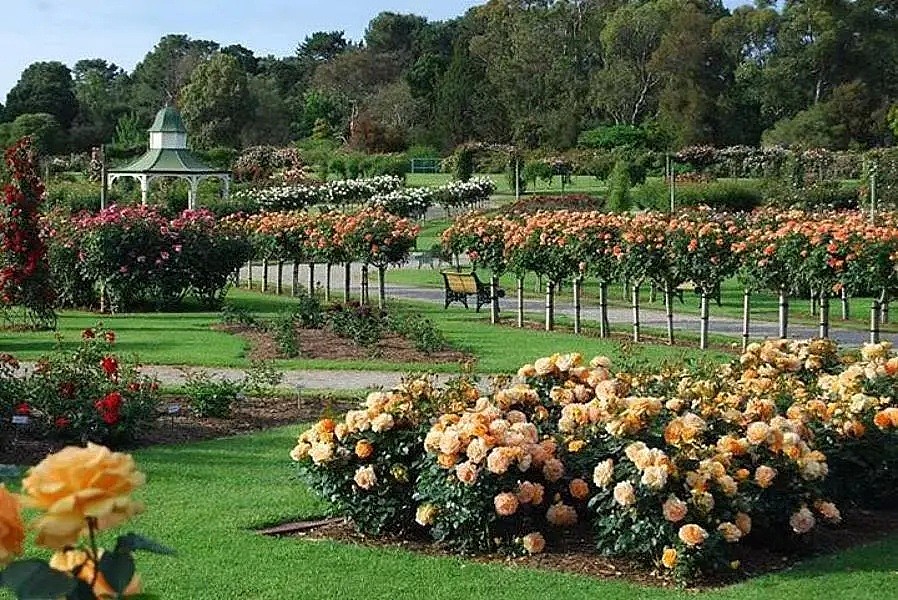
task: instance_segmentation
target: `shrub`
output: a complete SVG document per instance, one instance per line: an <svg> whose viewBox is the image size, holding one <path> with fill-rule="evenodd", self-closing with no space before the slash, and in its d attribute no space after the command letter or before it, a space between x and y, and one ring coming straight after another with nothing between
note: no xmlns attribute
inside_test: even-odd
<svg viewBox="0 0 898 600"><path fill-rule="evenodd" d="M629 211L632 204L630 192L632 186L630 174L629 164L623 161L618 161L615 166L609 178L609 194L608 207L611 211L620 213Z"/></svg>
<svg viewBox="0 0 898 600"><path fill-rule="evenodd" d="M307 329L316 329L321 327L324 323L325 314L319 298L313 294L302 294L296 298L297 307L293 310L302 328Z"/></svg>
<svg viewBox="0 0 898 600"><path fill-rule="evenodd" d="M177 306L188 293L207 306L214 307L220 302L233 272L250 257L251 247L245 238L226 228L219 227L212 213L203 210L185 211L175 219L166 219L158 210L148 207L117 207L113 206L95 215L83 214L70 223L63 213L53 213L47 222L51 229L50 246L51 267L55 277L64 284L62 300L77 305L85 302L89 283L92 305L102 294L113 312L149 306L158 309L169 309Z"/></svg>
<svg viewBox="0 0 898 600"><path fill-rule="evenodd" d="M372 347L380 341L386 330L386 313L378 309L356 302L352 302L344 304L334 304L327 308L326 321L329 328L337 335L351 340L355 343L365 347Z"/></svg>
<svg viewBox="0 0 898 600"><path fill-rule="evenodd" d="M206 371L187 371L185 375L183 390L193 412L197 416L203 418L230 418L234 403L242 399L243 384L225 379L212 379Z"/></svg>
<svg viewBox="0 0 898 600"><path fill-rule="evenodd" d="M300 476L316 493L329 502L333 513L351 518L354 526L361 532L371 535L407 532L415 528L416 502L413 497L423 452L420 440L434 410L433 387L430 379L407 379L395 391L370 393L358 410L349 411L341 421L325 418L301 435L290 457L297 462Z"/></svg>
<svg viewBox="0 0 898 600"><path fill-rule="evenodd" d="M390 315L389 320L389 326L394 332L410 340L418 351L430 353L445 349L449 344L440 330L436 328L433 322L419 314L408 314Z"/></svg>
<svg viewBox="0 0 898 600"><path fill-rule="evenodd" d="M298 317L296 313L292 311L282 311L269 323L268 330L272 333L280 353L285 357L289 359L300 355L300 344L296 332Z"/></svg>
<svg viewBox="0 0 898 600"><path fill-rule="evenodd" d="M757 186L748 183L730 182L714 182L710 183L696 183L676 184L675 200L677 207L694 206L707 206L717 209L735 211L750 211L761 205L763 196ZM634 189L632 193L634 204L640 208L660 210L669 210L670 197L668 183L652 181L644 184Z"/></svg>
<svg viewBox="0 0 898 600"><path fill-rule="evenodd" d="M35 432L39 437L120 445L132 441L142 429L155 420L158 400L158 384L153 380L139 375L133 364L123 361L113 353L115 333L98 328L85 330L79 345L74 352L60 348L38 360L34 371L23 382L11 375L9 370L0 371L0 398L6 397L11 389L22 394L16 410L30 418Z"/></svg>
<svg viewBox="0 0 898 600"><path fill-rule="evenodd" d="M592 526L599 552L639 559L687 581L699 572L732 570L733 549L746 539L763 546L791 544L822 523L839 523L841 516L832 498L857 503L894 497L898 430L898 359L887 344L865 346L859 357L839 356L832 342L780 340L751 345L739 360L724 366L631 365L612 373L609 359L597 358L585 365L580 355L552 355L520 368L520 384L499 383L485 398L470 383L429 391L421 405L408 398L409 388L370 398L364 410L349 412L341 423L327 418L302 435L293 455L307 480L343 514L359 515L358 526L365 532L413 530L413 519L444 545L464 551L541 552L546 541L555 542L578 521ZM401 426L389 406L416 413Z"/></svg>
<svg viewBox="0 0 898 600"><path fill-rule="evenodd" d="M462 145L455 151L453 174L455 180L461 182L466 182L470 180L474 172L474 153L472 149L466 146Z"/></svg>
<svg viewBox="0 0 898 600"><path fill-rule="evenodd" d="M576 143L580 148L599 149L612 149L621 147L634 148L644 148L648 141L648 136L645 130L640 127L629 125L602 126L581 132Z"/></svg>

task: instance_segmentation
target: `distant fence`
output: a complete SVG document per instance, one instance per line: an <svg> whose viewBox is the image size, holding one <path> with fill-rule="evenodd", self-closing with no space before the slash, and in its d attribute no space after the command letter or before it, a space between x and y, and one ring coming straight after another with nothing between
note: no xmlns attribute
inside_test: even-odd
<svg viewBox="0 0 898 600"><path fill-rule="evenodd" d="M418 158L410 160L410 173L440 173L441 160L437 158Z"/></svg>

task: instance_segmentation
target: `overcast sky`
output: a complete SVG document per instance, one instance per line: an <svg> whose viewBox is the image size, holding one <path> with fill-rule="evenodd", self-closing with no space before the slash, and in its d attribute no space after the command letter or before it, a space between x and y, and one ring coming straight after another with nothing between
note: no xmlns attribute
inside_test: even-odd
<svg viewBox="0 0 898 600"><path fill-rule="evenodd" d="M152 48L162 35L169 33L184 33L193 38L213 40L223 45L239 43L255 51L256 55L274 54L280 56L291 54L308 33L321 30L344 30L349 38L360 39L370 18L383 11L421 14L434 21L458 16L483 0L443 0L426 2L407 0L37 0L3 0L3 17L0 28L0 100L5 101L6 94L15 84L24 68L35 61L58 60L72 66L81 58L104 58L130 71ZM743 4L742 0L724 0L728 6Z"/></svg>

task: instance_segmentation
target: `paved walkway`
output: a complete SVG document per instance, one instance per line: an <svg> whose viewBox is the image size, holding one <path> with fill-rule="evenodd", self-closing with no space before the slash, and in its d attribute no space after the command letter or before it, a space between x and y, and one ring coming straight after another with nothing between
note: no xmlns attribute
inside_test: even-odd
<svg viewBox="0 0 898 600"><path fill-rule="evenodd" d="M444 294L441 288L421 288L386 284L387 297L443 304ZM856 347L866 343L869 338L869 332L839 328L839 321L835 318L831 321L830 336L841 345ZM715 316L712 302L709 328L711 334L726 335L741 339L742 329L742 320ZM640 319L642 327L666 331L666 316L663 310L653 308L647 303L640 309ZM762 339L779 336L778 323L753 319L750 323L750 334L752 339ZM700 329L700 318L696 315L679 313L674 307L674 326L676 331L693 333L697 336ZM609 322L613 324L632 324L632 312L630 308L609 307ZM342 267L333 267L331 281L333 299L342 298L344 271ZM811 338L817 336L818 328L805 325L795 325L788 328L788 336L796 338ZM598 306L584 301L581 315L584 320L597 322L599 318ZM500 302L500 308L506 314L516 314L516 298L511 290ZM530 299L525 301L525 312L535 316L544 313L544 301ZM350 277L353 293L357 293L361 265L352 265ZM555 315L573 316L574 310L570 303L556 303ZM318 265L315 271L316 288L325 285L325 267ZM284 283L283 288L288 294L292 277L292 264L283 270ZM377 292L376 269L370 273L370 295L375 299ZM301 265L299 271L299 283L305 287L309 274L307 265ZM256 284L262 280L263 267L256 265L253 269L253 280ZM270 288L274 289L277 276L276 267L269 266ZM898 335L885 333L880 338L896 343ZM245 267L241 272L241 282L247 282L248 271ZM687 297L687 302L698 302L697 297ZM435 280L440 276L434 271ZM406 266L418 266L413 262Z"/></svg>

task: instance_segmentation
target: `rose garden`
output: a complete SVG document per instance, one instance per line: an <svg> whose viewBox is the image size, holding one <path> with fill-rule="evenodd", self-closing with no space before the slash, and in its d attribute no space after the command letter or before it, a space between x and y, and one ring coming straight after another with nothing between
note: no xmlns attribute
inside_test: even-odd
<svg viewBox="0 0 898 600"><path fill-rule="evenodd" d="M689 587L711 597L749 597L770 591L797 596L855 588L868 567L887 570L897 524L898 359L889 342L888 304L895 289L898 224L889 210L766 208L747 210L699 205L664 211L611 211L586 194L506 200L489 178L417 188L394 176L315 182L295 160L237 189L234 211L172 210L160 205L113 205L95 212L48 206L31 147L25 139L6 153L10 173L2 221L4 352L0 358L0 439L5 487L0 488L0 582L18 598L112 598L147 592L164 597L286 597L330 586L346 595L372 587L392 597L419 597L409 573L448 593L459 586L480 597L499 582L514 597L542 584L574 596L676 597ZM440 304L438 271L408 262L424 252L451 272L478 271L491 297L483 314ZM334 390L289 381L315 372L333 372ZM393 383L371 392L366 376L391 373ZM736 332L717 333L712 315L740 326ZM752 333L759 320L777 329L781 338ZM788 338L794 327L813 328L812 340ZM335 385L339 378L355 378L356 386ZM662 328L640 322L655 314ZM831 338L851 333L842 348ZM184 370L173 379L166 364Z"/></svg>

